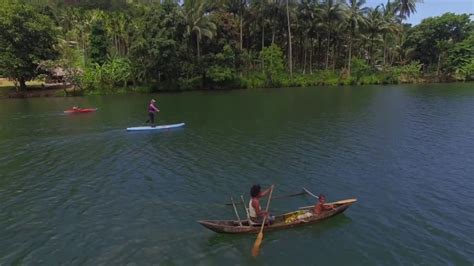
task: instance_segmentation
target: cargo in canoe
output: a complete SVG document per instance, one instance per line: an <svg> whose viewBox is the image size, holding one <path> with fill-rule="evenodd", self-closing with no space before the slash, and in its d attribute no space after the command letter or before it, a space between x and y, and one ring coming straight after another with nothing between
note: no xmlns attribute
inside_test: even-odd
<svg viewBox="0 0 474 266"><path fill-rule="evenodd" d="M312 211L308 210L314 206L310 206L304 207L303 210L296 211L276 216L272 224L264 226L264 231L270 231L279 230L301 226L315 223L335 216L343 212L354 203L358 200L356 199L348 199L345 200L329 203L327 205L331 204L334 205L335 209L326 211L317 216L314 214L310 217L303 219L296 219L296 216ZM209 229L218 233L241 234L252 234L260 232L260 225L256 224L249 224L249 220L241 220L241 226L238 220L200 220L199 223Z"/></svg>

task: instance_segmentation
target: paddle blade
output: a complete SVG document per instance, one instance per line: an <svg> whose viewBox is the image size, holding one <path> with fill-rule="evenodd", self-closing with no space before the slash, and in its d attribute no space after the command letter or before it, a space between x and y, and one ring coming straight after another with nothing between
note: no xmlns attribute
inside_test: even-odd
<svg viewBox="0 0 474 266"><path fill-rule="evenodd" d="M252 250L252 255L253 257L257 257L259 254L260 246L262 242L263 237L263 233L264 232L260 231L254 243Z"/></svg>

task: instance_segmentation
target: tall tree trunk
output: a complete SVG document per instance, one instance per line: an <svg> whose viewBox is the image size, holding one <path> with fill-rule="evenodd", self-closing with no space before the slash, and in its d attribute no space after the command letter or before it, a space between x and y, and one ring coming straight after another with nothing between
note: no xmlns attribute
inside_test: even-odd
<svg viewBox="0 0 474 266"><path fill-rule="evenodd" d="M25 78L21 77L20 77L18 81L19 82L19 86L21 91L26 91L27 87L26 85L26 81Z"/></svg>
<svg viewBox="0 0 474 266"><path fill-rule="evenodd" d="M312 68L312 64L313 50L313 40L314 39L310 38L310 48L309 63L310 74L313 74Z"/></svg>
<svg viewBox="0 0 474 266"><path fill-rule="evenodd" d="M200 58L200 47L199 40L198 36L196 36L197 50L197 55L198 61Z"/></svg>
<svg viewBox="0 0 474 266"><path fill-rule="evenodd" d="M441 53L440 51L438 56L437 63L437 77L439 80L440 76L441 62Z"/></svg>
<svg viewBox="0 0 474 266"><path fill-rule="evenodd" d="M290 25L289 8L288 0L286 2L287 20L288 29L289 47L289 61L288 59L289 64L290 78L292 78L292 41Z"/></svg>
<svg viewBox="0 0 474 266"><path fill-rule="evenodd" d="M386 64L387 49L387 45L386 34L383 34L383 63L384 69Z"/></svg>
<svg viewBox="0 0 474 266"><path fill-rule="evenodd" d="M261 48L262 52L264 47L264 43L265 45L264 40L264 32L265 34L264 19L262 15L262 30L261 43L262 41ZM264 70L264 61L263 56L261 61L262 69L262 73ZM263 12L263 7L262 9L262 14Z"/></svg>
<svg viewBox="0 0 474 266"><path fill-rule="evenodd" d="M372 66L373 48L373 44L374 40L373 39L373 34L370 39L369 55L369 65Z"/></svg>
<svg viewBox="0 0 474 266"><path fill-rule="evenodd" d="M336 53L337 45L335 44L333 45L332 54L332 69L333 73L335 70L336 60L337 62L336 57L337 51Z"/></svg>
<svg viewBox="0 0 474 266"><path fill-rule="evenodd" d="M327 44L326 57L325 68L327 71L329 64L329 58L330 44L331 32L329 29L328 33Z"/></svg>
<svg viewBox="0 0 474 266"><path fill-rule="evenodd" d="M306 70L307 56L307 50L305 46L307 45L304 45L303 46L303 52L304 54L303 59L304 57L303 62L303 74L306 74ZM305 42L303 42L303 44L307 43Z"/></svg>
<svg viewBox="0 0 474 266"><path fill-rule="evenodd" d="M83 60L83 65L85 68L86 64L86 44L84 39L83 32L81 32L82 38L82 44Z"/></svg>
<svg viewBox="0 0 474 266"><path fill-rule="evenodd" d="M244 49L243 48L243 15L241 10L240 15L240 21L239 25L240 29L240 50Z"/></svg>
<svg viewBox="0 0 474 266"><path fill-rule="evenodd" d="M118 37L116 35L114 38L115 40L116 52L119 56L120 54L120 50L118 41Z"/></svg>
<svg viewBox="0 0 474 266"><path fill-rule="evenodd" d="M264 22L263 9L263 3L261 8L262 18L262 30L261 43L262 41L261 47L263 51L264 46L264 42L265 28Z"/></svg>
<svg viewBox="0 0 474 266"><path fill-rule="evenodd" d="M403 17L400 17L400 37L399 41L400 51L399 56L399 60L401 63L403 59L402 57L403 41L403 30L404 32L403 25Z"/></svg>
<svg viewBox="0 0 474 266"><path fill-rule="evenodd" d="M352 51L352 36L350 36L349 42L349 46L348 63L348 74L350 77L351 73L351 67Z"/></svg>
<svg viewBox="0 0 474 266"><path fill-rule="evenodd" d="M274 44L275 42L275 36L276 32L275 34L276 31L274 27L272 30L272 39L271 44Z"/></svg>

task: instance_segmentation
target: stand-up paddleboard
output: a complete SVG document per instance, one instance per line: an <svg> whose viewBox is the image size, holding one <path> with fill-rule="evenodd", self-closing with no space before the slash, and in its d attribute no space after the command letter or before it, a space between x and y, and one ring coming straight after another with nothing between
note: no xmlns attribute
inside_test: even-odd
<svg viewBox="0 0 474 266"><path fill-rule="evenodd" d="M185 125L185 123L177 123L179 124L161 125L152 127L152 126L133 127L131 127L127 128L127 131L138 131L155 130L159 130L168 129L177 128L181 127Z"/></svg>

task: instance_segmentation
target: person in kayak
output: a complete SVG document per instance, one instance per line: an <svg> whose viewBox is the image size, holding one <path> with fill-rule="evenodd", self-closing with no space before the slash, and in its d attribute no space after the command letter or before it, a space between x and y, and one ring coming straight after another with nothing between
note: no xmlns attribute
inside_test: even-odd
<svg viewBox="0 0 474 266"><path fill-rule="evenodd" d="M261 209L259 200L263 197L269 194L269 193L274 186L273 185L262 192L261 189L260 185L257 184L252 186L250 192L251 198L249 202L249 215L252 222L260 224L263 222L264 217L268 217L267 218L268 223L272 223L273 219L273 217L269 215L268 211L264 211Z"/></svg>
<svg viewBox="0 0 474 266"><path fill-rule="evenodd" d="M144 123L151 123L153 127L154 126L154 122L155 112L159 112L160 110L155 106L156 100L154 99L152 99L148 107L148 113L149 119Z"/></svg>
<svg viewBox="0 0 474 266"><path fill-rule="evenodd" d="M318 203L315 206L313 210L314 214L319 215L326 211L335 209L336 208L332 205L325 205L326 201L326 199L325 195L320 194L318 197L319 199Z"/></svg>

